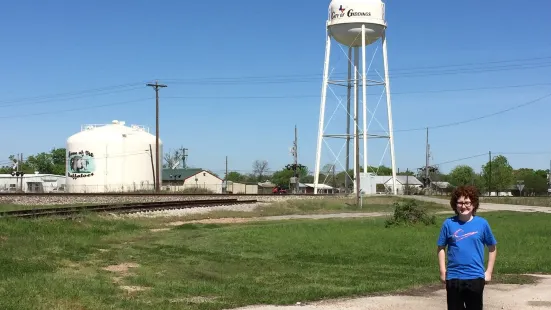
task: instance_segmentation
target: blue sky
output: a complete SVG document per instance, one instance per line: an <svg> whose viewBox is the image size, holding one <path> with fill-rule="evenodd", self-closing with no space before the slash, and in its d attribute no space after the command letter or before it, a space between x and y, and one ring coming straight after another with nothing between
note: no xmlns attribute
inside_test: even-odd
<svg viewBox="0 0 551 310"><path fill-rule="evenodd" d="M161 135L166 150L182 147L189 148L189 164L223 173L227 154L230 169L249 173L254 159L267 159L273 171L293 161L289 153L296 123L299 131L299 161L313 169L318 121L328 2L300 1L224 1L206 0L202 2L165 1L154 4L149 1L21 1L9 2L0 12L0 33L3 47L0 51L0 129L4 132L0 159L21 152L27 155L57 147L65 147L66 139L88 123L108 123L113 119L149 126L154 133L154 92L144 84L157 79L169 85L161 93ZM387 3L388 40L397 165L400 170L415 169L425 164L425 131L399 131L434 126L475 118L528 102L551 92L551 42L549 38L551 4L547 1L535 1L520 6L518 1L391 1ZM551 147L544 139L550 129L551 97L536 103L488 118L454 126L430 129L432 163L454 162L442 165L441 170L447 171L457 164L468 164L478 169L488 159L485 155L466 160L455 160L489 152L522 153L506 155L513 166L547 169L551 158ZM382 143L370 142L370 165L379 163ZM333 48L334 60L345 55ZM324 164L330 162L329 152L324 152ZM346 72L341 61L337 72ZM390 165L387 155L382 163ZM383 112L377 119L385 120ZM73 93L72 97L59 94Z"/></svg>

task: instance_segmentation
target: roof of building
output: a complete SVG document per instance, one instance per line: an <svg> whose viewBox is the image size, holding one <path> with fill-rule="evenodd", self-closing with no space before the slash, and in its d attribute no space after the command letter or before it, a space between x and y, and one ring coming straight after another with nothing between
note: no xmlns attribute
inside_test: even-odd
<svg viewBox="0 0 551 310"><path fill-rule="evenodd" d="M187 179L195 175L204 171L209 172L201 168L188 168L186 169L163 169L162 172L162 180L165 181L182 181Z"/></svg>
<svg viewBox="0 0 551 310"><path fill-rule="evenodd" d="M432 184L439 188L446 188L452 186L449 182L441 181L435 181L430 183Z"/></svg>
<svg viewBox="0 0 551 310"><path fill-rule="evenodd" d="M334 188L326 184L320 183L318 183L318 189L332 189ZM307 187L314 188L315 186L315 184L313 183L299 183L299 187Z"/></svg>
<svg viewBox="0 0 551 310"><path fill-rule="evenodd" d="M396 175L396 181L401 184L404 185L422 185L424 184L415 177L413 176ZM390 184L392 181L392 176L376 176L375 175L374 180L376 184Z"/></svg>
<svg viewBox="0 0 551 310"><path fill-rule="evenodd" d="M55 178L65 178L65 175L46 174L34 173L27 173L23 175L23 177L24 179L29 178L50 178L48 177ZM0 174L0 178L4 179L5 178L7 179L12 178L15 180L17 177L10 174Z"/></svg>

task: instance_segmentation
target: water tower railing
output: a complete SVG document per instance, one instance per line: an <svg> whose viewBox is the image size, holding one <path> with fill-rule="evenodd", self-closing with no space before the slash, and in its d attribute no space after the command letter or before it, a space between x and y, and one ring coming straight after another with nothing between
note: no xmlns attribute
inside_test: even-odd
<svg viewBox="0 0 551 310"><path fill-rule="evenodd" d="M81 125L81 131L83 131L92 129L100 127L106 126L106 124L85 124Z"/></svg>
<svg viewBox="0 0 551 310"><path fill-rule="evenodd" d="M134 130L139 130L144 131L148 133L150 132L150 128L143 125L139 125L133 124L130 127Z"/></svg>

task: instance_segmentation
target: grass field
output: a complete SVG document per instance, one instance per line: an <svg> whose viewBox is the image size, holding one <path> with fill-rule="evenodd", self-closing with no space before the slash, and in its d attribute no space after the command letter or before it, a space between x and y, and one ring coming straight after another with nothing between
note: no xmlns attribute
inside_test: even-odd
<svg viewBox="0 0 551 310"><path fill-rule="evenodd" d="M221 309L251 304L286 304L317 299L389 292L438 282L438 269L435 251L435 242L439 229L438 225L428 226L384 228L384 218L278 222L225 225L213 224L188 224L153 233L150 229L168 227L152 219L113 220L93 216L77 220L0 220L0 309ZM484 214L492 225L500 246L495 276L531 272L551 273L551 253L545 245L551 242L548 226L551 215L498 212Z"/></svg>

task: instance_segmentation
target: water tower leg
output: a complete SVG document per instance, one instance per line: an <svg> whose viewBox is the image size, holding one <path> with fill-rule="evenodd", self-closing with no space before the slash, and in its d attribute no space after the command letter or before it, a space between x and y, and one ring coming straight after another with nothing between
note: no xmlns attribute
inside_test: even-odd
<svg viewBox="0 0 551 310"><path fill-rule="evenodd" d="M355 157L355 168L354 166L355 183L356 203L359 207L360 201L360 180L359 176L360 170L360 149L359 132L360 134L359 125L359 96L359 92L360 88L358 87L359 79L359 47L354 47L354 63L355 71L354 78L355 76L354 87L355 92L354 101L354 109L355 107L354 116L354 127L355 137L354 141L355 151L354 149Z"/></svg>
<svg viewBox="0 0 551 310"><path fill-rule="evenodd" d="M323 81L321 93L321 97L320 110L318 134L316 154L315 170L314 181L314 194L318 194L318 186L320 169L321 159L321 149L323 140L324 130L324 126L325 110L328 81L329 61L330 57L331 39L328 32L326 35L326 44L324 66L323 77Z"/></svg>
<svg viewBox="0 0 551 310"><path fill-rule="evenodd" d="M348 193L350 184L352 180L349 174L350 168L350 153L351 131L350 125L351 111L351 94L352 80L351 82L352 76L352 47L348 47L348 62L347 85L347 110L346 135L347 133L346 140L346 150L345 173L345 187L346 193Z"/></svg>
<svg viewBox="0 0 551 310"><path fill-rule="evenodd" d="M365 30L365 26L366 25L362 24L362 98L363 120L363 130L362 128L363 136L363 171L365 174L368 170L367 136L367 100L366 95L367 97L366 88L367 87L366 80L366 49Z"/></svg>
<svg viewBox="0 0 551 310"><path fill-rule="evenodd" d="M385 86L386 95L387 103L387 108L389 132L389 139L391 156L392 174L393 194L397 196L396 177L396 172L395 153L394 144L393 123L391 101L389 75L387 49L387 45L386 32L383 32L382 38L383 60L384 64Z"/></svg>
<svg viewBox="0 0 551 310"><path fill-rule="evenodd" d="M358 83L359 77L358 72L359 68L358 47L353 47L354 52L353 61L354 62L353 69L354 67L353 82L354 97L353 100L353 111L354 109L353 118L353 135L354 139L353 144L353 167L354 165L353 171L354 179L356 179L357 170L358 164L358 158L357 154L358 150L358 143L359 143L357 135L358 131L357 132L358 126L358 98L359 92ZM354 182L354 192L356 192L356 182Z"/></svg>

